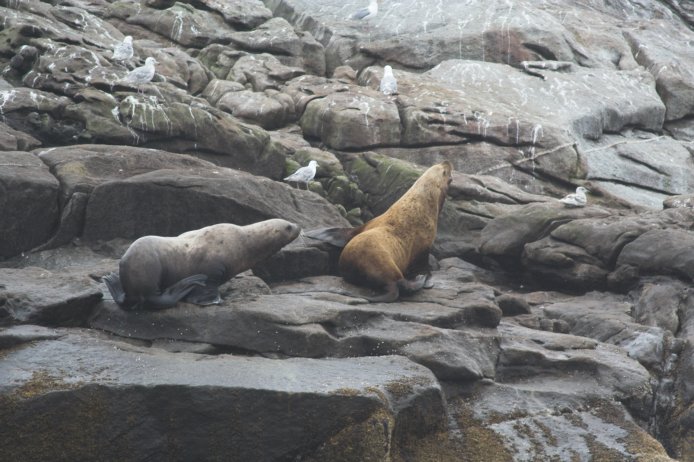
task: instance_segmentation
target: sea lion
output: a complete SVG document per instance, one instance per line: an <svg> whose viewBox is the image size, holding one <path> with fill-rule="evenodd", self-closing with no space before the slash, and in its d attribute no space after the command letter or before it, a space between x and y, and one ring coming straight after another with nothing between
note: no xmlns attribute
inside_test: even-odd
<svg viewBox="0 0 694 462"><path fill-rule="evenodd" d="M173 306L180 300L202 305L213 304L221 301L218 287L232 277L275 253L298 236L301 229L296 225L281 219L272 219L245 226L222 223L183 233L176 237L144 236L134 241L120 260L118 274L112 273L103 278L114 300L126 310L140 309L159 310Z"/></svg>
<svg viewBox="0 0 694 462"><path fill-rule="evenodd" d="M338 264L340 274L349 282L378 289L385 289L385 294L368 300L388 302L395 301L401 290L411 292L431 287L428 259L430 249L436 236L438 220L451 182L452 166L447 160L431 167L423 173L406 193L383 214L356 228L326 228L306 232L305 236L343 247Z"/></svg>

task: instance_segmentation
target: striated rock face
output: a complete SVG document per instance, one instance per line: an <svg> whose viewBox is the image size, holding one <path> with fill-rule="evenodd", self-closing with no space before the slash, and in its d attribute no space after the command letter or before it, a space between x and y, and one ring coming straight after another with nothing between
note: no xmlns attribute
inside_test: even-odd
<svg viewBox="0 0 694 462"><path fill-rule="evenodd" d="M694 461L694 305L689 289L694 276L694 73L694 8L684 0L618 0L609 2L452 0L444 3L382 0L377 16L363 21L349 19L362 0L38 1L0 0L0 460L448 461ZM304 229L358 226L389 208L428 167L447 159L455 168L430 257L433 286L389 304L366 302L375 292L346 283L336 272L340 249L311 243L305 235L221 287L222 303L205 307L183 303L158 312L125 312L115 304L102 281L135 238L145 235L175 235L222 221L242 225L272 218L285 218ZM313 181L290 185L281 180L313 159L319 164ZM569 209L556 200L580 186L589 189L587 207ZM151 56L157 61L152 81L128 81L124 77ZM393 67L399 93L384 96L378 87L386 64ZM128 35L133 37L134 57L114 61L111 50Z"/></svg>

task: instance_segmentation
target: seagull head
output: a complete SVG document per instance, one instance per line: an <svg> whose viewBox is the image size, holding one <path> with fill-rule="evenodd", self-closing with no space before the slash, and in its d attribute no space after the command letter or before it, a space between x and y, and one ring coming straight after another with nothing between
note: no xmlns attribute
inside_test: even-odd
<svg viewBox="0 0 694 462"><path fill-rule="evenodd" d="M576 189L577 194L578 193L585 193L590 191L587 188L580 186Z"/></svg>
<svg viewBox="0 0 694 462"><path fill-rule="evenodd" d="M132 36L128 36L130 35L124 37L123 43L130 44L132 44Z"/></svg>
<svg viewBox="0 0 694 462"><path fill-rule="evenodd" d="M386 65L384 68L384 76L392 76L393 74L392 68L390 65Z"/></svg>
<svg viewBox="0 0 694 462"><path fill-rule="evenodd" d="M311 160L308 165L310 167L316 167L317 165L317 161L313 160Z"/></svg>
<svg viewBox="0 0 694 462"><path fill-rule="evenodd" d="M158 63L157 62L154 57L147 57L145 61L145 65L152 66L153 66Z"/></svg>

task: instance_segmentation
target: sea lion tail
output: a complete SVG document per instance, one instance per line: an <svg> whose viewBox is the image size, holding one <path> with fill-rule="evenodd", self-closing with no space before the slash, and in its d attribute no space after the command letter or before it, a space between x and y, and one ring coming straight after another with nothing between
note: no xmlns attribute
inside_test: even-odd
<svg viewBox="0 0 694 462"><path fill-rule="evenodd" d="M335 227L333 228L320 228L303 232L302 236L318 241L328 243L339 248L343 248L355 235L359 233L362 227L357 227L345 228Z"/></svg>
<svg viewBox="0 0 694 462"><path fill-rule="evenodd" d="M206 274L197 274L185 278L165 289L160 295L148 296L145 301L146 308L152 310L159 310L168 308L173 306L179 301L187 296L191 291L197 287L204 286L208 278Z"/></svg>
<svg viewBox="0 0 694 462"><path fill-rule="evenodd" d="M118 274L113 272L101 278L106 285L114 301L119 305L123 305L125 301L126 296L120 281L120 278Z"/></svg>

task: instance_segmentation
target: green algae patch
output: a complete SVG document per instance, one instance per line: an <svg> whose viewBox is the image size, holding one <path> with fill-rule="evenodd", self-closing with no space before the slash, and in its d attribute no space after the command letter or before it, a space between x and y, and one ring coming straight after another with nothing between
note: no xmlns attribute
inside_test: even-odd
<svg viewBox="0 0 694 462"><path fill-rule="evenodd" d="M33 372L31 378L20 387L14 391L14 396L21 399L30 399L48 392L53 391L66 390L75 388L80 385L67 383L60 377L51 374L46 371L41 370Z"/></svg>

